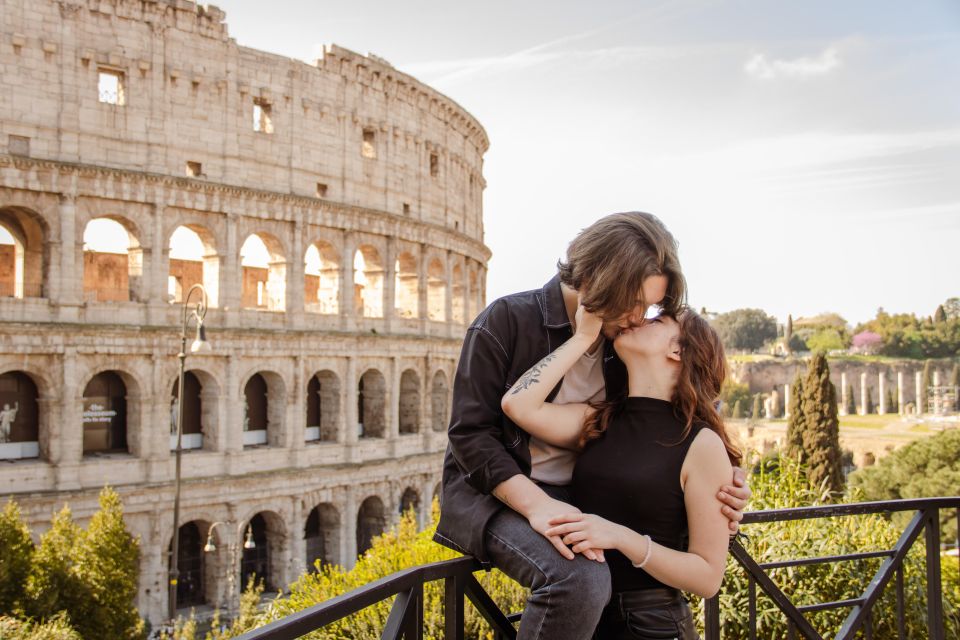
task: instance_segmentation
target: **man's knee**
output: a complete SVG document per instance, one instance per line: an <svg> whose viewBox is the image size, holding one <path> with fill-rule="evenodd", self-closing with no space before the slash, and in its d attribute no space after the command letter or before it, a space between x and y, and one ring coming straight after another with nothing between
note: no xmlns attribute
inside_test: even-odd
<svg viewBox="0 0 960 640"><path fill-rule="evenodd" d="M573 581L572 586L573 590L580 595L580 601L586 605L603 607L607 604L611 596L611 578L608 565L594 561L584 559L584 562L579 562L576 570L571 576Z"/></svg>

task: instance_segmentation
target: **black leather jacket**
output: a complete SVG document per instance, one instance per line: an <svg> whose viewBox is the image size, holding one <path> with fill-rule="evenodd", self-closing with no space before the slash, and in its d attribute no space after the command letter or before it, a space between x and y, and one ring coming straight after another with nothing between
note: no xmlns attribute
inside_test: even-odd
<svg viewBox="0 0 960 640"><path fill-rule="evenodd" d="M497 485L517 474L531 475L529 435L512 422L501 410L501 397L523 373L571 337L571 324L564 305L559 279L556 275L543 288L510 295L494 301L474 320L466 333L454 382L451 418L448 430L449 441L443 465L440 520L433 540L488 563L483 537L487 522L504 505L490 493ZM626 374L624 366L607 341L603 367L607 389L617 389L625 386ZM559 383L547 398L552 399L559 390Z"/></svg>

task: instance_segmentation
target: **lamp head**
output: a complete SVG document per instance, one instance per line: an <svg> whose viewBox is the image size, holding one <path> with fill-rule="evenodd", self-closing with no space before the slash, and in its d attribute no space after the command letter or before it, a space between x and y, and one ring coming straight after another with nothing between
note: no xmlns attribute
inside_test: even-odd
<svg viewBox="0 0 960 640"><path fill-rule="evenodd" d="M208 353L212 351L212 347L206 338L205 332L205 328L201 320L197 325L197 333L196 338L191 345L190 349L191 353Z"/></svg>
<svg viewBox="0 0 960 640"><path fill-rule="evenodd" d="M255 549L256 545L252 533L252 528L248 527L247 531L246 538L243 545L244 549Z"/></svg>
<svg viewBox="0 0 960 640"><path fill-rule="evenodd" d="M205 546L203 547L203 551L208 553L216 551L216 546L213 540L212 531L208 536Z"/></svg>

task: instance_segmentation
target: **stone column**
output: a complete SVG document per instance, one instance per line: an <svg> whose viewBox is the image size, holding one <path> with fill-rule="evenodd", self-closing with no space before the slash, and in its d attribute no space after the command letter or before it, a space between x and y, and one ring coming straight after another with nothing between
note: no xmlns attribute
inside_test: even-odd
<svg viewBox="0 0 960 640"><path fill-rule="evenodd" d="M342 441L348 444L355 444L358 440L358 431L359 417L357 414L357 405L358 383L356 359L353 357L347 357L347 369L342 392L342 406L344 407L345 423L345 430Z"/></svg>
<svg viewBox="0 0 960 640"><path fill-rule="evenodd" d="M299 576L306 572L306 544L302 534L305 524L305 519L303 513L303 506L299 496L294 496L291 501L292 505L291 526L287 538L289 540L290 556L288 581L293 581ZM298 536L296 532L301 532Z"/></svg>
<svg viewBox="0 0 960 640"><path fill-rule="evenodd" d="M391 325L393 320L396 316L396 270L397 254L396 241L393 236L387 236L386 251L384 270L384 281L383 285L384 303L383 317L384 319L384 329L388 334L391 330Z"/></svg>
<svg viewBox="0 0 960 640"><path fill-rule="evenodd" d="M229 461L229 454L242 451L243 447L243 413L245 399L239 387L239 364L236 356L229 355L226 361L225 391L223 395L227 398L226 423L220 426L221 437Z"/></svg>
<svg viewBox="0 0 960 640"><path fill-rule="evenodd" d="M859 412L860 415L866 415L868 391L867 386L867 375L864 371L860 376L860 386L861 404Z"/></svg>
<svg viewBox="0 0 960 640"><path fill-rule="evenodd" d="M341 329L347 331L355 329L356 325L356 311L354 301L354 293L355 277L353 265L356 248L353 234L349 232L344 235L343 250L341 256L340 288L338 304L339 308Z"/></svg>
<svg viewBox="0 0 960 640"><path fill-rule="evenodd" d="M238 234L238 215L228 213L226 220L226 244L224 248L219 277L219 304L225 310L229 310L235 312L229 316L234 317L240 308L242 285L242 271L240 265Z"/></svg>
<svg viewBox="0 0 960 640"><path fill-rule="evenodd" d="M427 329L429 322L428 296L427 255L426 257L427 248L424 244L420 244L419 248L418 263L418 298L420 329L422 335L427 333Z"/></svg>
<svg viewBox="0 0 960 640"><path fill-rule="evenodd" d="M292 238L292 244L287 264L285 309L288 326L301 327L304 321L303 313L305 306L305 256L303 250L303 222L299 220L294 223Z"/></svg>
<svg viewBox="0 0 960 640"><path fill-rule="evenodd" d="M386 436L388 440L394 440L399 437L399 414L400 380L401 376L399 359L393 356L390 360L390 365L389 378L387 386L388 391L386 400L387 404L386 411L386 415L388 428Z"/></svg>
<svg viewBox="0 0 960 640"><path fill-rule="evenodd" d="M881 371L878 375L878 387L879 391L878 408L878 413L882 415L887 413L886 398L886 380L885 373Z"/></svg>
<svg viewBox="0 0 960 640"><path fill-rule="evenodd" d="M356 539L357 531L357 523L358 511L357 502L353 487L350 487L347 492L345 509L343 518L344 528L345 554L343 558L343 566L349 570L355 565L357 557L357 543Z"/></svg>
<svg viewBox="0 0 960 640"><path fill-rule="evenodd" d="M898 412L901 416L905 414L904 403L904 375L902 371L897 371L897 404Z"/></svg>
<svg viewBox="0 0 960 640"><path fill-rule="evenodd" d="M930 412L937 414L941 413L941 409L940 394L936 392L934 401ZM941 383L939 370L934 370L932 376L932 382L934 387L939 387Z"/></svg>
<svg viewBox="0 0 960 640"><path fill-rule="evenodd" d="M78 236L77 227L77 210L75 197L71 194L62 196L60 200L59 212L60 260L59 271L61 279L57 288L59 290L57 299L52 297L53 290L50 294L52 300L56 300L60 306L69 305L76 306L83 302L83 277L82 234ZM76 309L68 313L65 319L77 319Z"/></svg>
<svg viewBox="0 0 960 640"><path fill-rule="evenodd" d="M839 415L843 416L847 415L846 409L849 391L848 386L846 372L841 372L841 398L840 405L838 408Z"/></svg>
<svg viewBox="0 0 960 640"><path fill-rule="evenodd" d="M790 416L789 408L790 404L790 384L784 384L784 396L783 400L784 412L784 418L789 418Z"/></svg>
<svg viewBox="0 0 960 640"><path fill-rule="evenodd" d="M445 335L452 338L453 332L453 261L454 255L447 249L445 256L444 266L445 270L445 300L444 319L446 326Z"/></svg>
<svg viewBox="0 0 960 640"><path fill-rule="evenodd" d="M916 400L915 404L916 408L916 414L918 415L922 414L925 407L923 383L922 378L922 373L918 370L915 374L915 388Z"/></svg>
<svg viewBox="0 0 960 640"><path fill-rule="evenodd" d="M289 446L295 453L295 463L299 460L305 446L306 410L306 389L307 385L305 376L303 355L295 355L293 365L293 388L287 395L289 405L288 410L287 421L289 436Z"/></svg>

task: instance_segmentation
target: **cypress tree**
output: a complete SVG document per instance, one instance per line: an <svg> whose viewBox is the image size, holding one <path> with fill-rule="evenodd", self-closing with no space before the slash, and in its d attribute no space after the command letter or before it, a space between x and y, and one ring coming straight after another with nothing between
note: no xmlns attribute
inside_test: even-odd
<svg viewBox="0 0 960 640"><path fill-rule="evenodd" d="M934 323L938 324L943 323L947 321L946 313L942 304L937 306L933 319Z"/></svg>
<svg viewBox="0 0 960 640"><path fill-rule="evenodd" d="M953 387L956 394L960 385L960 364L954 364L949 379L949 385ZM960 410L960 393L954 398L954 410Z"/></svg>
<svg viewBox="0 0 960 640"><path fill-rule="evenodd" d="M732 411L732 419L743 419L743 413L741 405L741 400L738 398L735 402Z"/></svg>
<svg viewBox="0 0 960 640"><path fill-rule="evenodd" d="M762 398L760 392L754 395L752 410L751 415L752 420L759 420L761 416L762 406Z"/></svg>
<svg viewBox="0 0 960 640"><path fill-rule="evenodd" d="M873 399L873 388L868 386L866 393L866 404L864 408L864 414L868 415L874 413L875 411Z"/></svg>
<svg viewBox="0 0 960 640"><path fill-rule="evenodd" d="M894 394L893 389L888 388L887 393L887 411L890 413L898 413L899 411L896 394Z"/></svg>
<svg viewBox="0 0 960 640"><path fill-rule="evenodd" d="M847 415L856 415L857 411L855 399L855 389L853 385L848 386L845 408Z"/></svg>
<svg viewBox="0 0 960 640"><path fill-rule="evenodd" d="M784 333L784 339L785 351L788 355L792 353L790 343L793 336L793 325L792 314L788 314L787 322Z"/></svg>
<svg viewBox="0 0 960 640"><path fill-rule="evenodd" d="M835 388L830 381L830 373L825 352L816 352L811 361L804 379L800 405L803 415L802 447L806 454L809 476L815 485L824 486L832 492L841 492L844 482L842 462L843 457L839 442L839 427Z"/></svg>
<svg viewBox="0 0 960 640"><path fill-rule="evenodd" d="M932 364L929 359L925 361L921 378L921 397L917 399L917 409L919 414L928 413L930 409L928 405L928 399L929 389L932 385Z"/></svg>
<svg viewBox="0 0 960 640"><path fill-rule="evenodd" d="M18 505L10 499L0 515L0 616L13 614L21 607L20 600L29 574L34 552L34 548L29 531L22 519Z"/></svg>
<svg viewBox="0 0 960 640"><path fill-rule="evenodd" d="M787 400L789 413L786 442L786 454L793 459L799 458L801 463L806 463L806 452L803 447L803 432L805 428L804 415L802 409L803 379L799 370L790 388L790 396Z"/></svg>

